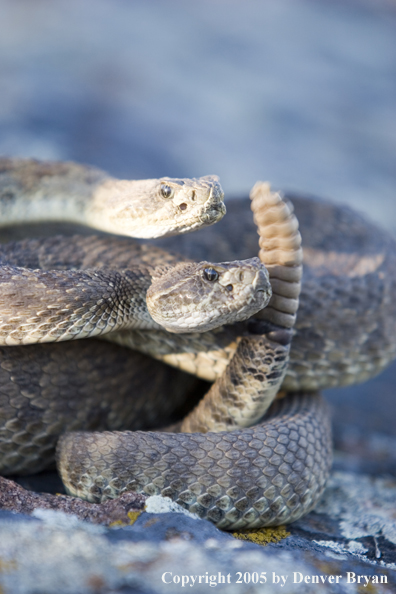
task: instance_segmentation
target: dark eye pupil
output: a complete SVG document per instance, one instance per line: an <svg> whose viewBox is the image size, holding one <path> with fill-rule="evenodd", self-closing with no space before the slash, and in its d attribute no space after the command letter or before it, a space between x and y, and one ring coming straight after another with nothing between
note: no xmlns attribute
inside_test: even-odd
<svg viewBox="0 0 396 594"><path fill-rule="evenodd" d="M163 184L161 187L161 193L164 198L169 198L172 196L173 192L172 188L170 186Z"/></svg>
<svg viewBox="0 0 396 594"><path fill-rule="evenodd" d="M216 281L218 278L218 272L212 268L205 268L204 271L204 277L209 281Z"/></svg>

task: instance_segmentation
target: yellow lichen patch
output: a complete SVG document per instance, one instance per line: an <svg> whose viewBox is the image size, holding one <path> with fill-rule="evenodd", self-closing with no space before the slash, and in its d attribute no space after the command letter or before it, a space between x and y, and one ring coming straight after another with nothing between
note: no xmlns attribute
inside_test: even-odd
<svg viewBox="0 0 396 594"><path fill-rule="evenodd" d="M141 513L140 511L129 511L128 514L127 514L130 521L129 524L131 526L134 524Z"/></svg>
<svg viewBox="0 0 396 594"><path fill-rule="evenodd" d="M16 570L17 569L17 565L15 561L13 560L5 560L0 558L0 573L8 573Z"/></svg>
<svg viewBox="0 0 396 594"><path fill-rule="evenodd" d="M129 522L124 522L120 520L115 521L109 524L110 529L111 528L120 528L128 526L132 526L136 521L141 512L139 511L129 511L127 515L129 519Z"/></svg>
<svg viewBox="0 0 396 594"><path fill-rule="evenodd" d="M359 584L357 588L357 592L360 594L377 594L378 592L378 588L373 584L369 582L370 583L364 584Z"/></svg>
<svg viewBox="0 0 396 594"><path fill-rule="evenodd" d="M333 564L328 562L324 562L320 560L314 559L312 561L317 568L322 572L320 573L331 575L336 575L340 572L336 565Z"/></svg>
<svg viewBox="0 0 396 594"><path fill-rule="evenodd" d="M270 543L276 543L290 535L290 533L286 530L285 526L279 526L272 528L263 528L256 530L249 530L241 532L236 532L232 533L234 537L240 540L244 540L253 542L260 545L265 546Z"/></svg>
<svg viewBox="0 0 396 594"><path fill-rule="evenodd" d="M126 526L129 525L120 520L118 520L113 522L108 525L109 528L121 528Z"/></svg>

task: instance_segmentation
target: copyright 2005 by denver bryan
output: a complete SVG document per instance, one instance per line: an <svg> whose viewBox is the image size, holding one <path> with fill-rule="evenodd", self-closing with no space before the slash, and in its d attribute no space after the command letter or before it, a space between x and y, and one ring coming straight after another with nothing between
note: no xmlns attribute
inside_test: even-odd
<svg viewBox="0 0 396 594"><path fill-rule="evenodd" d="M315 592L315 585L322 584L350 584L352 587L351 591L355 592L356 586L360 586L359 591L369 586L368 591L373 592L371 585L378 584L388 584L387 577L385 574L372 575L370 574L360 574L350 571L338 575L320 574L309 574L298 571L284 574L269 571L245 572L240 572L236 572L224 573L225 572L211 573L207 572L195 575L171 572L164 572L161 577L163 583L173 587L172 590L177 586L181 588L193 588L200 585L205 585L210 587L223 586L230 584L251 585L268 584L272 584L277 586L281 589L290 584L312 585Z"/></svg>

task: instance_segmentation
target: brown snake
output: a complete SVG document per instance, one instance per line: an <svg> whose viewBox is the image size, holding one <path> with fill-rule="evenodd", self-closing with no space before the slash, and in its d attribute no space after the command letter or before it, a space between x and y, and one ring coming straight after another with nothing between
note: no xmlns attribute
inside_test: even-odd
<svg viewBox="0 0 396 594"><path fill-rule="evenodd" d="M224 528L230 528L276 524L293 520L310 510L323 489L330 458L328 423L325 406L316 394L288 397L275 405L266 424L254 428L207 434L146 434L87 436L65 436L59 454L66 468L78 451L78 462L70 472L70 485L77 491L84 485L86 498L97 501L132 488L150 493L162 492ZM394 269L393 243L356 217L334 207L319 205L333 215L333 220L322 222L323 229L315 234L319 220L313 226L313 245L307 247L313 255L313 274L308 266L308 283L304 284L297 324L297 333L292 344L291 363L284 382L285 388L304 389L323 387L330 377L332 385L365 378L381 369L394 356L394 312L391 298ZM214 360L213 352L226 351L216 371L224 385L219 389L225 393L230 384L236 389L250 385L263 360L273 371L271 393L281 381L291 332L269 325L265 319L209 333L200 354L196 349L196 336L172 337L182 342L168 348L172 353L159 352L156 356L183 358L181 351L194 352L197 368L203 368L202 361ZM336 248L343 255L324 260L323 247L332 233L339 236ZM224 363L235 350L235 342L242 334L236 355L227 376L223 373ZM226 419L229 428L240 423L239 412L241 407L234 392L236 417ZM18 427L12 428L26 452L32 448ZM347 230L353 238L343 251L342 229ZM321 292L334 317L330 319L319 299ZM348 320L353 330L344 336L338 320L345 326ZM282 308L282 282L274 291ZM113 442L118 444L119 460L108 446ZM31 435L37 433L37 420L32 417ZM119 336L118 341L141 340L139 331L134 339ZM222 424L225 418L220 403L218 418ZM245 365L252 360L257 362L255 369ZM246 231L240 215L241 236ZM311 307L313 301L319 309L319 316ZM146 351L152 349L152 343L147 338ZM350 295L351 286L361 290ZM104 463L117 472L111 475ZM270 323L277 325L276 312ZM17 426L16 418L6 421ZM190 255L183 244L182 253ZM165 349L163 338L157 340ZM245 248L234 244L234 249ZM106 452L110 460L105 462ZM310 292L310 281L314 291Z"/></svg>

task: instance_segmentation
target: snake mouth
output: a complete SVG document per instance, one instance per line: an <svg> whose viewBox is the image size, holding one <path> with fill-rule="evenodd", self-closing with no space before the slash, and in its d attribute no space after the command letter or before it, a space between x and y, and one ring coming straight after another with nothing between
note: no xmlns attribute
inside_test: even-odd
<svg viewBox="0 0 396 594"><path fill-rule="evenodd" d="M213 224L221 220L226 213L226 208L223 202L218 204L211 205L210 209L203 213L201 219L204 224L209 225Z"/></svg>
<svg viewBox="0 0 396 594"><path fill-rule="evenodd" d="M252 284L254 291L254 300L259 303L261 309L265 308L268 304L271 298L272 294L272 289L266 270L261 269L257 273L255 278Z"/></svg>
<svg viewBox="0 0 396 594"><path fill-rule="evenodd" d="M226 212L226 207L223 201L224 193L220 184L215 182L212 187L208 198L206 202L207 209L202 215L202 221L207 225L215 223L222 219Z"/></svg>
<svg viewBox="0 0 396 594"><path fill-rule="evenodd" d="M210 211L213 217L214 218L221 219L226 213L226 207L224 203L220 203L212 206L211 211Z"/></svg>
<svg viewBox="0 0 396 594"><path fill-rule="evenodd" d="M272 289L266 269L263 267L257 272L252 284L254 289L258 293L265 293L271 296L272 294Z"/></svg>

